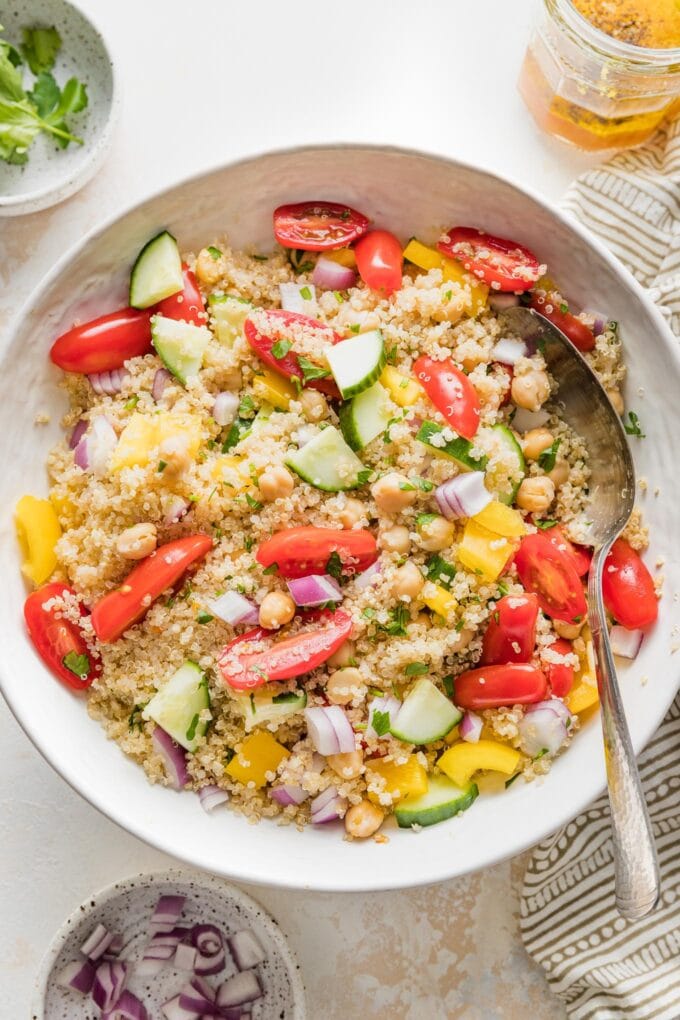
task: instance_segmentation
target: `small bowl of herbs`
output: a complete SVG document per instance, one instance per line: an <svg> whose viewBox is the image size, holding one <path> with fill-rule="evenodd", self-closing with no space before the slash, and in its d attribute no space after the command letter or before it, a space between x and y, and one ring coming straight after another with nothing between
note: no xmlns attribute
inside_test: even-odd
<svg viewBox="0 0 680 1020"><path fill-rule="evenodd" d="M23 0L19 3L0 0L0 216L35 212L64 200L85 184L102 164L109 148L117 104L117 93L112 58L100 32L84 13L67 0Z"/></svg>

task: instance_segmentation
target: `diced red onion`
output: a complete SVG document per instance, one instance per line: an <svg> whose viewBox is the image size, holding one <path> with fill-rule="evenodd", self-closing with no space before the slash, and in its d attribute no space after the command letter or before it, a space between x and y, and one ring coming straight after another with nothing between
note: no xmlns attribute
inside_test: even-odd
<svg viewBox="0 0 680 1020"><path fill-rule="evenodd" d="M615 655L630 659L635 659L641 646L644 635L642 630L629 630L619 625L614 625L609 634L611 649Z"/></svg>
<svg viewBox="0 0 680 1020"><path fill-rule="evenodd" d="M217 994L217 1005L221 1008L239 1006L255 1001L262 996L262 990L258 976L253 970L245 970L227 979L219 988Z"/></svg>
<svg viewBox="0 0 680 1020"><path fill-rule="evenodd" d="M266 954L264 949L255 935L250 929L239 930L227 938L231 954L239 970L242 971L250 969L265 961Z"/></svg>
<svg viewBox="0 0 680 1020"><path fill-rule="evenodd" d="M344 711L340 706L318 706L306 708L304 712L308 731L312 744L319 753L325 756L354 751L356 747L354 731Z"/></svg>
<svg viewBox="0 0 680 1020"><path fill-rule="evenodd" d="M338 602L343 600L343 592L335 579L328 575L308 575L303 577L287 580L286 583L291 595L298 606L312 607L322 605L329 601Z"/></svg>
<svg viewBox="0 0 680 1020"><path fill-rule="evenodd" d="M341 815L346 802L340 797L335 786L331 786L313 800L310 805L311 811L311 820L312 824L324 824L335 820Z"/></svg>
<svg viewBox="0 0 680 1020"><path fill-rule="evenodd" d="M200 1014L195 1011L189 1011L183 1008L180 1004L180 996L178 995L172 999L163 1004L161 1008L164 1017L168 1020L200 1020Z"/></svg>
<svg viewBox="0 0 680 1020"><path fill-rule="evenodd" d="M318 258L312 274L312 279L315 285L324 290L346 290L354 286L356 279L356 273L353 268L344 266L337 262L322 255Z"/></svg>
<svg viewBox="0 0 680 1020"><path fill-rule="evenodd" d="M225 426L233 421L239 405L239 398L237 394L227 391L217 393L213 407L212 416L218 425Z"/></svg>
<svg viewBox="0 0 680 1020"><path fill-rule="evenodd" d="M298 805L305 801L310 795L299 786L291 784L283 784L272 788L269 792L271 798L283 806Z"/></svg>
<svg viewBox="0 0 680 1020"><path fill-rule="evenodd" d="M128 965L122 961L104 961L97 966L92 991L92 997L96 1005L103 1011L111 1010L117 1003L126 985L128 974Z"/></svg>
<svg viewBox="0 0 680 1020"><path fill-rule="evenodd" d="M558 716L568 727L572 721L572 714L564 702L557 698L553 697L544 701L535 703L527 706L525 713L529 715L538 710L548 709Z"/></svg>
<svg viewBox="0 0 680 1020"><path fill-rule="evenodd" d="M497 312L503 311L511 307L514 307L520 304L520 299L518 295L510 292L502 293L491 291L489 295L488 302L491 309Z"/></svg>
<svg viewBox="0 0 680 1020"><path fill-rule="evenodd" d="M156 932L152 937L144 951L143 960L157 960L168 961L174 957L177 947L181 941L181 936L173 931L164 932Z"/></svg>
<svg viewBox="0 0 680 1020"><path fill-rule="evenodd" d="M102 957L111 944L114 937L112 933L109 933L104 925L98 924L88 938L83 944L80 949L81 953L92 961L96 961Z"/></svg>
<svg viewBox="0 0 680 1020"><path fill-rule="evenodd" d="M90 960L77 960L66 965L59 973L56 979L58 985L65 988L69 988L84 994L90 994L95 978L95 968Z"/></svg>
<svg viewBox="0 0 680 1020"><path fill-rule="evenodd" d="M70 449L74 450L77 446L87 430L88 424L87 419L80 418L74 427L68 443Z"/></svg>
<svg viewBox="0 0 680 1020"><path fill-rule="evenodd" d="M527 345L521 340L510 338L502 338L496 343L491 352L491 360L506 365L513 366L522 358L526 357L528 352Z"/></svg>
<svg viewBox="0 0 680 1020"><path fill-rule="evenodd" d="M379 561L378 560L354 578L354 583L359 590L364 590L374 584L378 580L382 569Z"/></svg>
<svg viewBox="0 0 680 1020"><path fill-rule="evenodd" d="M532 758L543 752L551 756L555 755L563 745L567 737L567 728L563 720L552 707L543 707L533 706L533 711L526 713L520 721L518 725L521 749Z"/></svg>
<svg viewBox="0 0 680 1020"><path fill-rule="evenodd" d="M492 501L492 497L484 485L484 473L475 471L463 473L448 480L436 488L435 493L436 501L441 512L448 520L452 520L463 517L472 517L479 513Z"/></svg>
<svg viewBox="0 0 680 1020"><path fill-rule="evenodd" d="M129 376L129 372L121 368L111 370L98 373L94 373L87 376L92 388L97 395L104 395L113 396L121 392L124 383Z"/></svg>
<svg viewBox="0 0 680 1020"><path fill-rule="evenodd" d="M208 607L211 613L223 621L233 626L258 622L259 615L257 607L252 602L236 591L228 591L208 603Z"/></svg>
<svg viewBox="0 0 680 1020"><path fill-rule="evenodd" d="M229 793L216 785L212 784L200 788L198 793L201 806L207 813L211 813L215 808L229 800Z"/></svg>
<svg viewBox="0 0 680 1020"><path fill-rule="evenodd" d="M192 504L187 500L177 495L171 499L167 505L163 521L164 526L169 526L180 521L187 513Z"/></svg>
<svg viewBox="0 0 680 1020"><path fill-rule="evenodd" d="M544 426L549 419L549 413L543 409L534 412L524 408L517 408L512 420L512 425L513 429L523 434L533 429Z"/></svg>
<svg viewBox="0 0 680 1020"><path fill-rule="evenodd" d="M152 742L155 750L163 759L169 784L175 789L182 789L189 781L189 775L186 765L186 753L161 726L156 726L152 735Z"/></svg>
<svg viewBox="0 0 680 1020"><path fill-rule="evenodd" d="M102 1013L101 1020L148 1020L148 1012L142 1002L132 993L125 989L113 1008L109 1011Z"/></svg>
<svg viewBox="0 0 680 1020"><path fill-rule="evenodd" d="M111 424L105 416L101 415L93 419L86 434L82 436L74 450L74 461L83 471L90 471L99 476L105 475L110 457L118 441L116 434Z"/></svg>
<svg viewBox="0 0 680 1020"><path fill-rule="evenodd" d="M197 951L195 947L181 943L176 947L173 963L174 967L180 970L194 971L196 963Z"/></svg>
<svg viewBox="0 0 680 1020"><path fill-rule="evenodd" d="M463 716L459 728L459 732L462 739L471 743L475 743L479 741L481 735L483 724L483 720L479 716L472 712L466 711Z"/></svg>
<svg viewBox="0 0 680 1020"><path fill-rule="evenodd" d="M593 333L596 337L602 334L605 330L609 320L608 317L599 312L588 310L584 310L584 313L592 323L590 327Z"/></svg>
<svg viewBox="0 0 680 1020"><path fill-rule="evenodd" d="M157 932L165 933L172 932L183 911L187 897L175 895L163 895L159 899L152 916L150 920L150 926Z"/></svg>
<svg viewBox="0 0 680 1020"><path fill-rule="evenodd" d="M368 706L368 724L364 736L379 739L389 736L389 731L382 735L377 734L373 725L373 714L376 710L381 713L387 713L389 717L390 725L394 724L398 713L402 705L401 701L393 695L385 695L382 697L376 697L372 699Z"/></svg>
<svg viewBox="0 0 680 1020"><path fill-rule="evenodd" d="M194 976L181 990L179 994L179 1005L183 1008L189 1011L196 1011L201 1015L215 1006L216 992L209 983L200 977Z"/></svg>
<svg viewBox="0 0 680 1020"><path fill-rule="evenodd" d="M224 968L225 956L224 942L220 929L211 924L195 925L191 932L191 941L197 950L197 959L195 968L196 973L203 976L219 973Z"/></svg>
<svg viewBox="0 0 680 1020"><path fill-rule="evenodd" d="M279 284L281 303L282 309L292 312L299 313L309 313L311 306L316 304L315 286L308 284L299 284L291 282ZM304 297L301 291L305 289L309 291L309 297Z"/></svg>
<svg viewBox="0 0 680 1020"><path fill-rule="evenodd" d="M161 398L166 387L171 381L173 377L169 371L164 368L160 368L155 373L152 385L151 394L155 401L159 401Z"/></svg>
<svg viewBox="0 0 680 1020"><path fill-rule="evenodd" d="M104 959L114 959L120 955L124 945L124 940L123 936L119 934L114 934L112 939L103 956Z"/></svg>

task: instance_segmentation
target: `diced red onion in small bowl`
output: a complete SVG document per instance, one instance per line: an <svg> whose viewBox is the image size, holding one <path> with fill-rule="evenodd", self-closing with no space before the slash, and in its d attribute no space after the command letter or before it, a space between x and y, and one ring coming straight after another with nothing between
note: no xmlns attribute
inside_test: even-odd
<svg viewBox="0 0 680 1020"><path fill-rule="evenodd" d="M224 967L225 957L224 941L220 929L211 924L195 925L191 932L191 941L197 950L197 958L195 970L196 974L204 976L218 973Z"/></svg>
<svg viewBox="0 0 680 1020"><path fill-rule="evenodd" d="M110 1011L103 1012L101 1016L101 1020L149 1020L147 1011L144 1005L133 993L126 989L122 993L120 997Z"/></svg>
<svg viewBox="0 0 680 1020"><path fill-rule="evenodd" d="M216 785L212 784L200 788L198 792L200 803L205 812L209 814L217 807L229 800L229 793Z"/></svg>
<svg viewBox="0 0 680 1020"><path fill-rule="evenodd" d="M98 373L94 373L87 376L94 392L98 395L104 395L113 396L120 393L126 380L129 378L129 373L126 369L118 368L109 371L105 371Z"/></svg>
<svg viewBox="0 0 680 1020"><path fill-rule="evenodd" d="M382 571L381 562L377 561L354 578L354 583L359 590L364 590L377 582Z"/></svg>
<svg viewBox="0 0 680 1020"><path fill-rule="evenodd" d="M96 1005L103 1011L111 1010L119 1000L128 979L128 965L123 961L104 961L97 966L92 991L92 997Z"/></svg>
<svg viewBox="0 0 680 1020"><path fill-rule="evenodd" d="M322 255L317 260L312 276L313 283L323 290L346 290L354 286L356 279L356 273L353 268L344 266Z"/></svg>
<svg viewBox="0 0 680 1020"><path fill-rule="evenodd" d="M196 948L190 945L181 942L177 945L173 959L173 965L176 969L188 971L194 972L197 958L197 952Z"/></svg>
<svg viewBox="0 0 680 1020"><path fill-rule="evenodd" d="M105 475L109 460L117 443L117 436L111 424L105 416L101 415L94 418L91 422L88 430L80 439L74 450L74 463L85 472L91 472L99 476Z"/></svg>
<svg viewBox="0 0 680 1020"><path fill-rule="evenodd" d="M308 575L304 577L286 580L287 587L297 606L312 607L322 605L329 601L338 602L343 600L343 593L339 585L334 578L328 575Z"/></svg>
<svg viewBox="0 0 680 1020"><path fill-rule="evenodd" d="M180 1004L180 995L176 996L164 1003L161 1008L165 1020L200 1020L200 1015L194 1011L189 1011L183 1008Z"/></svg>
<svg viewBox="0 0 680 1020"><path fill-rule="evenodd" d="M270 788L270 797L282 806L298 805L304 802L310 795L299 786L292 784L283 784Z"/></svg>
<svg viewBox="0 0 680 1020"><path fill-rule="evenodd" d="M390 728L395 722L399 711L403 703L394 695L385 695L382 697L376 697L372 699L368 706L368 724L364 735L369 738L380 739L389 736L389 730L382 734L378 734L375 729L373 723L374 712L376 711L382 714L387 714L389 718Z"/></svg>
<svg viewBox="0 0 680 1020"><path fill-rule="evenodd" d="M114 938L113 934L108 931L104 925L98 924L88 938L82 945L80 950L83 955L94 962L100 959L108 949Z"/></svg>
<svg viewBox="0 0 680 1020"><path fill-rule="evenodd" d="M123 948L124 944L123 936L119 934L114 934L112 939L103 956L103 959L111 960L119 956Z"/></svg>
<svg viewBox="0 0 680 1020"><path fill-rule="evenodd" d="M532 711L527 711L518 724L521 749L532 758L542 753L552 756L556 754L566 741L567 737L567 727L565 722L554 708L545 704L532 706Z"/></svg>
<svg viewBox="0 0 680 1020"><path fill-rule="evenodd" d="M155 401L159 401L161 398L167 385L171 382L173 377L167 369L163 368L159 368L155 373L152 385L151 394Z"/></svg>
<svg viewBox="0 0 680 1020"><path fill-rule="evenodd" d="M95 969L91 961L87 960L77 960L67 964L60 972L56 979L58 985L65 988L69 988L85 995L90 993L92 989L95 977Z"/></svg>
<svg viewBox="0 0 680 1020"><path fill-rule="evenodd" d="M491 309L497 312L503 311L520 304L520 299L518 295L510 292L502 293L491 291L489 294L488 302Z"/></svg>
<svg viewBox="0 0 680 1020"><path fill-rule="evenodd" d="M209 983L200 977L195 976L181 988L179 995L179 1005L188 1011L194 1011L201 1015L214 1008L216 999L216 992Z"/></svg>
<svg viewBox="0 0 680 1020"><path fill-rule="evenodd" d="M155 751L163 758L167 776L171 786L178 790L183 788L189 781L189 775L186 764L186 752L172 738L166 731L157 725L153 731L152 742Z"/></svg>
<svg viewBox="0 0 680 1020"><path fill-rule="evenodd" d="M181 916L185 906L186 899L184 896L164 895L160 897L150 921L150 926L157 932L167 933L172 932Z"/></svg>
<svg viewBox="0 0 680 1020"><path fill-rule="evenodd" d="M227 979L219 988L217 992L217 1004L220 1008L241 1006L259 999L262 995L262 988L257 974L252 970L245 970Z"/></svg>
<svg viewBox="0 0 680 1020"><path fill-rule="evenodd" d="M308 732L313 746L319 753L325 756L353 752L356 748L355 734L349 721L343 709L336 705L308 707L304 711Z"/></svg>
<svg viewBox="0 0 680 1020"><path fill-rule="evenodd" d="M339 795L335 786L331 786L315 798L311 803L311 820L312 824L325 824L337 820L341 815L344 809L346 802Z"/></svg>
<svg viewBox="0 0 680 1020"><path fill-rule="evenodd" d="M468 742L475 743L479 741L483 726L483 720L479 716L472 712L466 711L463 716L459 725L459 732L462 739Z"/></svg>
<svg viewBox="0 0 680 1020"><path fill-rule="evenodd" d="M613 654L624 658L635 659L640 649L644 635L643 631L638 629L630 630L615 624L610 631L610 643Z"/></svg>
<svg viewBox="0 0 680 1020"><path fill-rule="evenodd" d="M442 514L449 520L465 517L472 517L479 513L492 501L492 497L484 485L484 472L466 472L452 478L437 487L435 494L436 501Z"/></svg>
<svg viewBox="0 0 680 1020"><path fill-rule="evenodd" d="M523 434L533 429L544 426L548 421L550 416L548 412L543 409L534 412L524 408L518 408L513 416L511 424L513 429L519 433Z"/></svg>
<svg viewBox="0 0 680 1020"><path fill-rule="evenodd" d="M229 591L208 603L208 608L213 615L232 626L254 623L258 621L259 615L257 606L252 602L236 591Z"/></svg>
<svg viewBox="0 0 680 1020"><path fill-rule="evenodd" d="M512 338L502 338L496 343L491 352L491 360L509 366L513 366L522 358L527 357L528 349L524 342L520 340Z"/></svg>
<svg viewBox="0 0 680 1020"><path fill-rule="evenodd" d="M266 960L266 954L260 942L252 931L247 928L236 932L227 939L230 951L239 971L250 970Z"/></svg>
<svg viewBox="0 0 680 1020"><path fill-rule="evenodd" d="M189 501L180 496L174 495L166 505L163 523L166 527L179 522L188 512L191 506Z"/></svg>
<svg viewBox="0 0 680 1020"><path fill-rule="evenodd" d="M87 430L89 422L85 419L81 418L75 425L69 438L68 444L70 449L73 450L77 447L81 439Z"/></svg>
<svg viewBox="0 0 680 1020"><path fill-rule="evenodd" d="M212 416L218 425L225 426L232 422L236 414L239 404L239 398L237 394L227 391L222 391L216 397L213 407Z"/></svg>
<svg viewBox="0 0 680 1020"><path fill-rule="evenodd" d="M281 304L282 309L292 312L299 313L308 314L315 309L316 303L315 286L308 284L299 284L291 282L279 284Z"/></svg>

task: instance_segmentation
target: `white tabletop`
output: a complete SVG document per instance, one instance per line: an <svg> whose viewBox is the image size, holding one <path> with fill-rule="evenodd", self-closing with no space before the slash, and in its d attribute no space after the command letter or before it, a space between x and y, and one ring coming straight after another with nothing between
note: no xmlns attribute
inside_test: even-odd
<svg viewBox="0 0 680 1020"><path fill-rule="evenodd" d="M0 324L4 324L57 256L102 218L185 175L249 153L296 144L344 140L395 144L458 156L506 174L557 201L571 179L596 160L539 135L516 94L515 83L531 20L532 0L345 0L341 3L210 0L80 0L104 30L115 54L123 93L122 117L106 167L80 194L56 209L14 220L0 220ZM564 1015L538 970L525 955L517 930L518 892L523 866L521 858L468 878L417 891L357 896L291 893L263 888L249 889L276 916L299 956L308 989L310 1020L389 1016L395 1020L481 1020L529 1015L536 1020L553 1020ZM132 872L168 866L170 860L119 829L83 801L50 770L0 702L0 745L4 762L0 782L0 981L3 1017L26 1017L36 966L55 929L76 903L98 888Z"/></svg>

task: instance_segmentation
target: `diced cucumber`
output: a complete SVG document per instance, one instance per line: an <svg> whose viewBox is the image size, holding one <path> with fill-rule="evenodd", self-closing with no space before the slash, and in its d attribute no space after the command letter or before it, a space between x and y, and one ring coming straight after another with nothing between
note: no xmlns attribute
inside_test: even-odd
<svg viewBox="0 0 680 1020"><path fill-rule="evenodd" d="M343 399L348 399L368 389L379 377L385 364L384 344L381 330L374 330L356 336L336 344L325 351L328 363Z"/></svg>
<svg viewBox="0 0 680 1020"><path fill-rule="evenodd" d="M201 368L206 347L211 337L210 331L207 327L165 317L158 314L151 318L151 331L153 345L161 360L169 372L185 386L188 379L196 376Z"/></svg>
<svg viewBox="0 0 680 1020"><path fill-rule="evenodd" d="M495 447L502 459L501 463L488 467L485 480L486 486L499 502L508 505L513 503L526 470L525 459L521 448L511 430L503 424L494 425L491 431L494 435Z"/></svg>
<svg viewBox="0 0 680 1020"><path fill-rule="evenodd" d="M213 294L208 297L208 305L212 318L216 337L218 341L228 347L232 347L236 339L242 335L243 323L253 308L252 304L246 300L236 296L227 294Z"/></svg>
<svg viewBox="0 0 680 1020"><path fill-rule="evenodd" d="M416 435L416 439L428 446L436 453L443 455L454 461L462 471L476 471L485 469L487 462L487 458L484 454L480 458L473 457L471 453L474 444L468 440L456 435L450 428L442 426L432 421L424 421Z"/></svg>
<svg viewBox="0 0 680 1020"><path fill-rule="evenodd" d="M419 680L404 700L395 720L390 727L390 731L394 737L407 743L423 745L442 739L462 719L462 714L442 692L427 677Z"/></svg>
<svg viewBox="0 0 680 1020"><path fill-rule="evenodd" d="M194 661L187 660L147 704L143 711L143 718L153 720L167 732L174 740L188 751L193 752L207 729L208 721L200 721L200 714L206 709L211 708L207 682L204 673Z"/></svg>
<svg viewBox="0 0 680 1020"><path fill-rule="evenodd" d="M395 814L399 827L406 828L414 825L429 826L447 819L469 808L478 795L478 787L472 782L462 789L445 776L434 775L428 777L429 784L427 793L413 798L408 797L398 803L395 809Z"/></svg>
<svg viewBox="0 0 680 1020"><path fill-rule="evenodd" d="M246 733L256 727L272 722L278 723L291 716L303 711L307 703L307 694L303 691L293 691L274 696L253 694L252 695L232 693L232 697L239 710L243 714Z"/></svg>
<svg viewBox="0 0 680 1020"><path fill-rule="evenodd" d="M366 470L363 464L347 444L335 426L329 426L312 439L302 448L289 454L285 462L290 467L304 480L321 490L335 492L354 488L363 483L362 477Z"/></svg>
<svg viewBox="0 0 680 1020"><path fill-rule="evenodd" d="M168 231L163 231L150 240L141 251L136 260L132 269L130 280L129 302L132 307L142 309L147 308L166 298L183 290L184 285L181 259L176 240Z"/></svg>
<svg viewBox="0 0 680 1020"><path fill-rule="evenodd" d="M390 420L392 411L388 391L377 381L375 384L342 406L339 413L340 427L347 442L353 450L358 451L366 446L379 435L385 431Z"/></svg>

